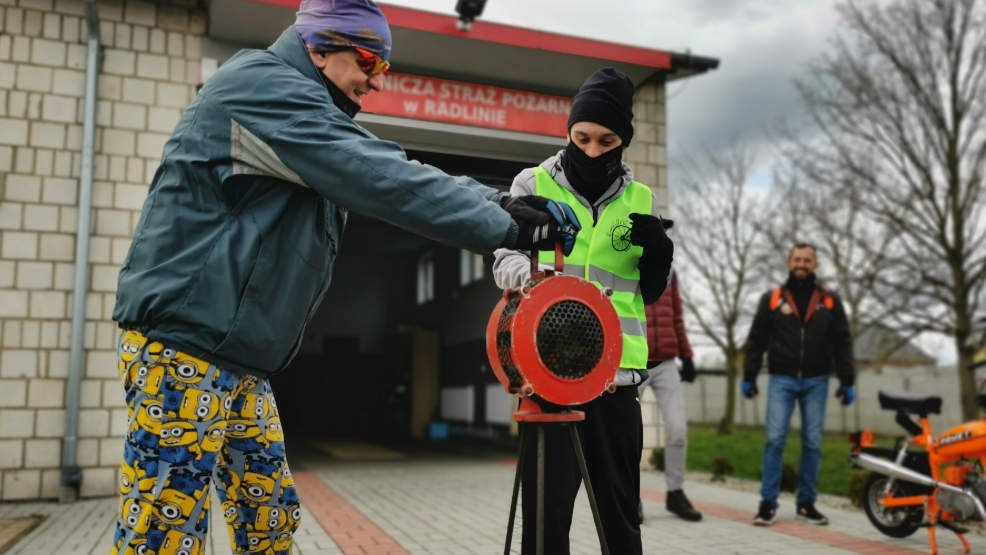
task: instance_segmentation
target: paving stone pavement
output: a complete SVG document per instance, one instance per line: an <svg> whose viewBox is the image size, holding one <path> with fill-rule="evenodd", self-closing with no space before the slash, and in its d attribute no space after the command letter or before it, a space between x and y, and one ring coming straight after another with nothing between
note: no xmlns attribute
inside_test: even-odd
<svg viewBox="0 0 986 555"><path fill-rule="evenodd" d="M295 537L294 553L303 555L355 553L453 555L502 553L515 466L511 459L456 455L411 457L394 461L337 461L307 453L291 461L303 502L302 526ZM778 524L763 529L750 525L759 497L753 488L736 489L695 479L686 483L686 492L705 517L701 523L688 523L671 516L663 507L664 481L660 473L644 472L641 479L646 520L642 528L643 553L728 554L916 553L928 551L927 534L922 529L908 539L894 539L883 536L871 526L862 512L844 506L818 504L832 522L827 528L794 523L793 497L782 497ZM9 503L0 505L0 519L42 513L49 518L3 555L108 553L119 503L113 497L61 505L53 503ZM576 504L572 530L572 554L599 554L599 546L584 489ZM207 555L231 555L226 528L219 511L213 510ZM940 553L959 553L960 545L952 533L939 529ZM973 553L986 553L986 536L968 534ZM512 552L519 553L520 521L518 513Z"/></svg>

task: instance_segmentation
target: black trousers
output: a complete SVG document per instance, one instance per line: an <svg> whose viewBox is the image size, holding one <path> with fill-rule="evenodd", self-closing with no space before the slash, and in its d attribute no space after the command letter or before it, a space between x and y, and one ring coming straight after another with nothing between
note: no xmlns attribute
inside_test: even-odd
<svg viewBox="0 0 986 555"><path fill-rule="evenodd" d="M611 555L637 555L642 553L638 511L640 484L640 461L642 446L642 421L636 386L619 387L613 394L606 393L585 405L571 408L585 411L586 420L578 423L545 425L544 550L545 555L567 555L569 551L569 535L574 504L581 482L581 477L571 440L569 426L577 426L585 453L588 473L597 501L605 535ZM522 553L528 555L536 554L537 452L537 424L521 424L524 428L525 452L522 471L522 508L523 514Z"/></svg>

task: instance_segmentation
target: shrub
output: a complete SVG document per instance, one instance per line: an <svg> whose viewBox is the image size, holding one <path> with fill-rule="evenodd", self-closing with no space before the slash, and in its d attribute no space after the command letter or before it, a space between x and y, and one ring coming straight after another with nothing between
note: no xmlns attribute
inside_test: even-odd
<svg viewBox="0 0 986 555"><path fill-rule="evenodd" d="M724 481L726 475L734 472L735 468L731 461L726 456L718 456L713 461L714 468L712 478L713 481Z"/></svg>
<svg viewBox="0 0 986 555"><path fill-rule="evenodd" d="M868 472L864 471L853 471L850 475L847 491L847 495L854 506L861 507L862 503L862 495L864 486L868 476Z"/></svg>
<svg viewBox="0 0 986 555"><path fill-rule="evenodd" d="M649 460L649 464L654 468L658 470L663 472L665 470L664 457L664 453L665 451L663 447L656 447L652 449Z"/></svg>

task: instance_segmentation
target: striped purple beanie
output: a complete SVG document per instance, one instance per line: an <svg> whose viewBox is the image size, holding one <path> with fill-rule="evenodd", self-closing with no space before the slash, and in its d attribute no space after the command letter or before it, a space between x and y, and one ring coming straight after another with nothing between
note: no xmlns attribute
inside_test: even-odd
<svg viewBox="0 0 986 555"><path fill-rule="evenodd" d="M295 27L306 44L316 52L327 52L349 47L357 46L372 52L389 62L392 42L390 30L386 18L378 6L372 0L303 0L296 15Z"/></svg>

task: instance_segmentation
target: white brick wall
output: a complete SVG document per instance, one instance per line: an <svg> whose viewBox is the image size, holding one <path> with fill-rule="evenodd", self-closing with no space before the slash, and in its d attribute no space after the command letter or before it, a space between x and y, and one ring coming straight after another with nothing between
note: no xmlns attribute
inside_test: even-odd
<svg viewBox="0 0 986 555"><path fill-rule="evenodd" d="M60 463L61 441L58 439L33 439L25 442L25 466L33 468L45 468L58 467Z"/></svg>
<svg viewBox="0 0 986 555"><path fill-rule="evenodd" d="M163 146L168 139L170 135L159 133L140 133L138 136L137 152L139 156L146 158L159 159L163 150Z"/></svg>
<svg viewBox="0 0 986 555"><path fill-rule="evenodd" d="M16 87L20 90L46 92L50 91L51 87L53 72L51 68L45 67L39 67L23 64L17 66Z"/></svg>
<svg viewBox="0 0 986 555"><path fill-rule="evenodd" d="M38 192L41 181L40 176L30 175L9 174L6 180L6 188L5 199L13 201L33 202L37 202L39 198ZM20 152L31 152L30 149L18 148L18 159L22 158Z"/></svg>
<svg viewBox="0 0 986 555"><path fill-rule="evenodd" d="M37 351L32 350L6 349L0 355L0 376L7 378L33 377L38 375L37 360Z"/></svg>
<svg viewBox="0 0 986 555"><path fill-rule="evenodd" d="M16 265L13 261L0 260L0 288L5 288L13 286L15 273Z"/></svg>
<svg viewBox="0 0 986 555"><path fill-rule="evenodd" d="M38 248L37 233L28 233L7 231L3 233L3 240L0 246L0 256L6 259L10 259L33 260L37 258Z"/></svg>
<svg viewBox="0 0 986 555"><path fill-rule="evenodd" d="M9 470L3 472L3 494L4 500L13 500L32 499L38 496L40 489L40 470Z"/></svg>
<svg viewBox="0 0 986 555"><path fill-rule="evenodd" d="M21 407L25 406L26 402L27 380L23 379L0 379L0 408L8 408Z"/></svg>
<svg viewBox="0 0 986 555"><path fill-rule="evenodd" d="M42 104L42 118L46 120L59 122L72 123L76 121L76 109L78 102L76 98L52 95L45 95Z"/></svg>
<svg viewBox="0 0 986 555"><path fill-rule="evenodd" d="M27 303L28 295L26 291L22 291L0 290L0 317L6 318L27 317Z"/></svg>
<svg viewBox="0 0 986 555"><path fill-rule="evenodd" d="M24 120L4 118L0 118L0 144L19 145L27 144L28 128L28 122ZM0 68L0 74L4 69Z"/></svg>
<svg viewBox="0 0 986 555"><path fill-rule="evenodd" d="M59 459L64 426L65 382L68 374L82 124L87 46L84 0L0 0L0 336L0 501L57 496ZM107 495L115 492L116 469L127 417L117 373L115 324L109 320L114 303L117 272L128 250L135 225L164 144L193 95L198 79L206 15L187 1L100 0L99 7L103 45L102 70L98 80L97 131L90 259L90 292L86 299L85 357L80 434L78 458L84 468L83 495Z"/></svg>
<svg viewBox="0 0 986 555"><path fill-rule="evenodd" d="M74 205L77 201L77 195L78 183L75 179L55 178L46 178L43 180L42 195L42 202L56 204Z"/></svg>
<svg viewBox="0 0 986 555"><path fill-rule="evenodd" d="M62 124L42 122L33 122L31 125L30 142L30 146L60 149L66 146L69 141L69 137L66 132L66 127Z"/></svg>
<svg viewBox="0 0 986 555"><path fill-rule="evenodd" d="M41 234L40 249L40 259L44 260L59 261L70 261L74 260L74 235L49 233Z"/></svg>
<svg viewBox="0 0 986 555"><path fill-rule="evenodd" d="M0 438L21 438L30 437L34 426L35 411L24 409L0 409Z"/></svg>
<svg viewBox="0 0 986 555"><path fill-rule="evenodd" d="M80 494L84 497L95 496L105 496L108 492L112 492L117 488L118 482L119 463L118 462L111 468L84 468L82 483L80 490Z"/></svg>
<svg viewBox="0 0 986 555"><path fill-rule="evenodd" d="M40 409L36 411L37 417L35 432L36 437L60 437L64 435L64 423L65 413L64 409Z"/></svg>
<svg viewBox="0 0 986 555"><path fill-rule="evenodd" d="M134 72L137 56L134 52L110 48L106 48L104 52L102 71L106 73L124 75L132 75Z"/></svg>
<svg viewBox="0 0 986 555"><path fill-rule="evenodd" d="M0 202L0 229L19 229L21 225L21 221L22 205L17 203L7 202Z"/></svg>
<svg viewBox="0 0 986 555"><path fill-rule="evenodd" d="M110 154L115 154L127 156L134 154L135 148L136 136L133 131L117 129L105 129L102 134L102 152Z"/></svg>
<svg viewBox="0 0 986 555"><path fill-rule="evenodd" d="M18 263L16 287L20 289L48 289L51 287L53 274L53 267L51 263L33 262Z"/></svg>
<svg viewBox="0 0 986 555"><path fill-rule="evenodd" d="M150 79L160 79L164 80L169 78L169 60L167 56L141 53L137 55L137 76Z"/></svg>
<svg viewBox="0 0 986 555"><path fill-rule="evenodd" d="M23 457L23 441L19 440L0 440L0 470L5 469L15 469L22 467Z"/></svg>
<svg viewBox="0 0 986 555"><path fill-rule="evenodd" d="M664 155L666 140L663 130L665 105L664 100L664 85L660 83L650 83L637 89L634 100L634 136L631 145L626 151L625 159L632 170L635 180L650 186L654 194L654 200L663 214L668 212L666 184L667 163ZM652 447L663 444L663 431L660 426L655 399L651 390L647 389L640 399L644 426L643 446L641 465L647 465Z"/></svg>

